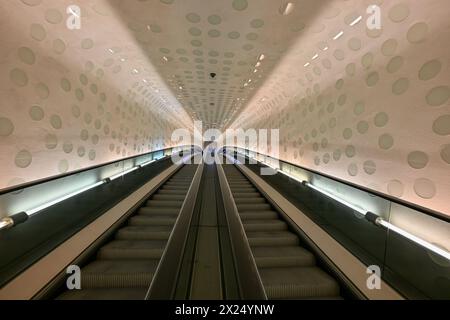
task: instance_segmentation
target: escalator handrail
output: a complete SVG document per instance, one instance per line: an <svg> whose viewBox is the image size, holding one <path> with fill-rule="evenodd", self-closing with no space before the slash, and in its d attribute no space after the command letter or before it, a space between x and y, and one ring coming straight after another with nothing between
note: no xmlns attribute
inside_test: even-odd
<svg viewBox="0 0 450 320"><path fill-rule="evenodd" d="M235 267L238 280L241 299L248 300L267 300L267 296L255 261L242 223L238 211L237 207L233 199L232 193L226 178L222 165L217 165L217 169L221 191L223 199L225 212L231 241Z"/></svg>
<svg viewBox="0 0 450 320"><path fill-rule="evenodd" d="M177 285L178 277L182 262L191 222L197 197L203 171L203 162L198 166L181 208L179 214L169 238L167 244L157 268L155 272L151 283L145 298L147 300L162 300L173 299Z"/></svg>

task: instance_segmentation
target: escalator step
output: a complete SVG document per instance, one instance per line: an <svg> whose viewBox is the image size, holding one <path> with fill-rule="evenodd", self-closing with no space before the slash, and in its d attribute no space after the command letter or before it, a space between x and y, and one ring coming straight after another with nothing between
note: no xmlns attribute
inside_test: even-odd
<svg viewBox="0 0 450 320"><path fill-rule="evenodd" d="M157 200L162 200L179 201L184 201L185 197L185 195L180 195L162 194L154 194L156 195L152 196L152 199Z"/></svg>
<svg viewBox="0 0 450 320"><path fill-rule="evenodd" d="M245 220L243 223L246 232L253 231L270 231L285 230L287 229L287 225L284 221L276 219L266 220L257 219L255 220Z"/></svg>
<svg viewBox="0 0 450 320"><path fill-rule="evenodd" d="M155 230L155 226L128 226L120 229L116 234L116 239L121 240L168 240L170 235L171 229L167 230Z"/></svg>
<svg viewBox="0 0 450 320"><path fill-rule="evenodd" d="M187 192L187 188L186 190L175 190L165 189L161 189L159 190L158 190L157 194L172 195L183 195L185 196Z"/></svg>
<svg viewBox="0 0 450 320"><path fill-rule="evenodd" d="M333 278L323 271L315 267L309 267L299 268L292 267L290 268L261 268L259 272L267 294L270 299L293 299L331 297L339 296L339 288L338 284Z"/></svg>
<svg viewBox="0 0 450 320"><path fill-rule="evenodd" d="M267 203L258 203L256 204L236 204L239 212L252 211L265 210L269 210L271 209L271 205Z"/></svg>
<svg viewBox="0 0 450 320"><path fill-rule="evenodd" d="M177 208L181 208L183 201L178 201L160 200L153 200L153 199L146 202L146 206L151 207L155 207L160 208L164 207Z"/></svg>
<svg viewBox="0 0 450 320"><path fill-rule="evenodd" d="M146 226L169 225L169 226L174 224L176 220L176 217L170 216L155 215L153 216L138 215L138 216L131 217L129 220L129 225L136 226Z"/></svg>
<svg viewBox="0 0 450 320"><path fill-rule="evenodd" d="M139 241L133 240L134 241L126 240L113 240L101 248L98 253L97 258L100 259L159 259L162 254L166 244L166 241L156 240Z"/></svg>
<svg viewBox="0 0 450 320"><path fill-rule="evenodd" d="M253 247L252 252L257 264L258 268L279 267L292 267L299 266L297 267L314 266L315 264L315 258L313 254L305 249L299 246L286 246L281 247L277 246L267 247L260 246L262 247Z"/></svg>
<svg viewBox="0 0 450 320"><path fill-rule="evenodd" d="M240 216L242 220L246 220L263 219L269 220L270 219L277 219L279 214L275 211L267 210L263 210L265 211L245 211L244 213L240 213Z"/></svg>
<svg viewBox="0 0 450 320"><path fill-rule="evenodd" d="M297 245L299 244L299 240L297 236L291 232L285 231L257 231L255 232L247 232L248 241L251 246L280 246L287 245L285 246Z"/></svg>
<svg viewBox="0 0 450 320"><path fill-rule="evenodd" d="M178 215L181 209L177 208L167 208L145 207L141 207L138 211L139 216L140 215L145 215L149 216L153 215L165 216Z"/></svg>
<svg viewBox="0 0 450 320"><path fill-rule="evenodd" d="M236 204L255 204L266 203L266 200L262 197L242 197L236 196L234 199Z"/></svg>
<svg viewBox="0 0 450 320"><path fill-rule="evenodd" d="M90 288L134 288L136 287L147 288L150 284L158 264L158 260L98 260L91 263L82 269L81 278L81 286L83 289Z"/></svg>
<svg viewBox="0 0 450 320"><path fill-rule="evenodd" d="M257 192L257 189L253 187L244 187L246 188L241 187L237 188L232 188L230 187L233 194L233 195L241 193L253 193Z"/></svg>

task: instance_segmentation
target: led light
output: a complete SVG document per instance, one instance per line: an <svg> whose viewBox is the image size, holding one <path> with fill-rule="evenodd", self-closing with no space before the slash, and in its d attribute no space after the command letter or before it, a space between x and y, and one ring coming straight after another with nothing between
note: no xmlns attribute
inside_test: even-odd
<svg viewBox="0 0 450 320"><path fill-rule="evenodd" d="M354 21L353 20L350 24L350 26L353 26L360 22L362 20L362 16L357 17Z"/></svg>
<svg viewBox="0 0 450 320"><path fill-rule="evenodd" d="M261 54L258 59L260 61L264 60L265 59L265 55L263 54Z"/></svg>
<svg viewBox="0 0 450 320"><path fill-rule="evenodd" d="M331 193L308 182L305 182L306 185L311 188L341 203L358 212L365 216L367 214L367 210L362 209L362 208L351 203Z"/></svg>
<svg viewBox="0 0 450 320"><path fill-rule="evenodd" d="M259 71L256 69L255 68L254 73L257 73Z"/></svg>
<svg viewBox="0 0 450 320"><path fill-rule="evenodd" d="M110 177L108 177L112 180L114 180L123 176L124 175L125 175L138 169L138 167L134 167L132 168L131 168L123 172L117 174Z"/></svg>
<svg viewBox="0 0 450 320"><path fill-rule="evenodd" d="M304 67L307 67L311 64L308 62L304 64Z"/></svg>
<svg viewBox="0 0 450 320"><path fill-rule="evenodd" d="M111 49L108 49L109 52L113 54L114 53L113 49L109 48Z"/></svg>
<svg viewBox="0 0 450 320"><path fill-rule="evenodd" d="M326 51L330 48L327 46L323 48L323 51Z"/></svg>
<svg viewBox="0 0 450 320"><path fill-rule="evenodd" d="M146 162L145 162L140 165L142 167L146 166L156 161L157 160L151 160Z"/></svg>
<svg viewBox="0 0 450 320"><path fill-rule="evenodd" d="M0 222L0 230L2 230L3 228L7 228L6 227L11 225L11 222L10 221L2 220Z"/></svg>
<svg viewBox="0 0 450 320"><path fill-rule="evenodd" d="M290 2L289 2L285 4L280 8L280 13L281 11L283 15L288 15L292 12L294 8L294 4Z"/></svg>
<svg viewBox="0 0 450 320"><path fill-rule="evenodd" d="M340 38L344 33L345 32L341 31L333 37L333 40L336 40Z"/></svg>
<svg viewBox="0 0 450 320"><path fill-rule="evenodd" d="M99 181L99 182L76 191L66 195L62 197L46 203L32 209L27 210L25 211L28 215L32 215L39 211L40 211L53 205L67 199L86 191L96 187L105 183L104 181Z"/></svg>
<svg viewBox="0 0 450 320"><path fill-rule="evenodd" d="M255 66L256 67L258 67L262 64L258 61Z"/></svg>
<svg viewBox="0 0 450 320"><path fill-rule="evenodd" d="M319 55L317 54L316 54L312 57L312 61L313 60L317 59Z"/></svg>
<svg viewBox="0 0 450 320"><path fill-rule="evenodd" d="M422 246L435 253L449 260L450 260L450 252L436 246L400 228L384 220L380 219L378 223L386 228L395 232Z"/></svg>
<svg viewBox="0 0 450 320"><path fill-rule="evenodd" d="M167 62L168 62L168 58L165 56L163 56L163 60Z"/></svg>

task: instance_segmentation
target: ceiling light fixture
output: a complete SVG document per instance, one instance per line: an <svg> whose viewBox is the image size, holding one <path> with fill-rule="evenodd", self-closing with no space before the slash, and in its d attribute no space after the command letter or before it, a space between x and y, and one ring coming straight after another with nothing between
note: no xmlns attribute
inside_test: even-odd
<svg viewBox="0 0 450 320"><path fill-rule="evenodd" d="M168 62L168 58L165 56L164 55L162 59L166 62Z"/></svg>
<svg viewBox="0 0 450 320"><path fill-rule="evenodd" d="M312 57L312 61L313 60L317 59L319 55L317 53Z"/></svg>
<svg viewBox="0 0 450 320"><path fill-rule="evenodd" d="M304 67L307 67L311 64L308 62L304 64Z"/></svg>
<svg viewBox="0 0 450 320"><path fill-rule="evenodd" d="M292 2L289 2L282 4L280 8L280 13L283 15L288 15L292 12L294 8L294 4Z"/></svg>
<svg viewBox="0 0 450 320"><path fill-rule="evenodd" d="M336 40L340 38L344 33L345 32L341 31L333 37L333 40Z"/></svg>
<svg viewBox="0 0 450 320"><path fill-rule="evenodd" d="M353 26L360 22L362 20L362 16L357 17L354 21L353 20L350 24L350 26Z"/></svg>
<svg viewBox="0 0 450 320"><path fill-rule="evenodd" d="M260 54L259 58L257 59L260 61L264 60L265 59L265 55L264 54Z"/></svg>

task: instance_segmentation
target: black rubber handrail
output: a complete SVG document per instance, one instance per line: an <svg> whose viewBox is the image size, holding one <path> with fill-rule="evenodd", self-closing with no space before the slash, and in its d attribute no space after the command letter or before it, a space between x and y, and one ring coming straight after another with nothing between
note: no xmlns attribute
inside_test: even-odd
<svg viewBox="0 0 450 320"><path fill-rule="evenodd" d="M235 267L236 271L241 299L246 300L267 300L267 296L254 259L248 240L235 203L233 198L232 193L223 170L222 165L217 165L217 170L221 189L228 228L231 241Z"/></svg>
<svg viewBox="0 0 450 320"><path fill-rule="evenodd" d="M306 171L329 179L346 185L353 188L366 192L384 199L398 204L420 212L424 214L428 215L440 220L450 223L450 217L440 212L403 200L393 197L384 193L369 189L363 186L352 183L348 181L343 180L333 176L322 173L318 171L314 170L283 160L277 159L268 155L257 152L258 151L248 150L250 149L238 148L244 150L276 160L277 160L281 163L284 163L289 165ZM236 152L237 147L224 147L224 149L232 149ZM267 166L267 165L255 159L258 164L262 165ZM248 159L251 158L246 154L240 153Z"/></svg>
<svg viewBox="0 0 450 320"><path fill-rule="evenodd" d="M178 277L182 262L192 218L203 172L203 164L199 164L179 213L178 217L168 240L166 247L156 270L145 299L148 300L162 300L173 299L177 287Z"/></svg>

